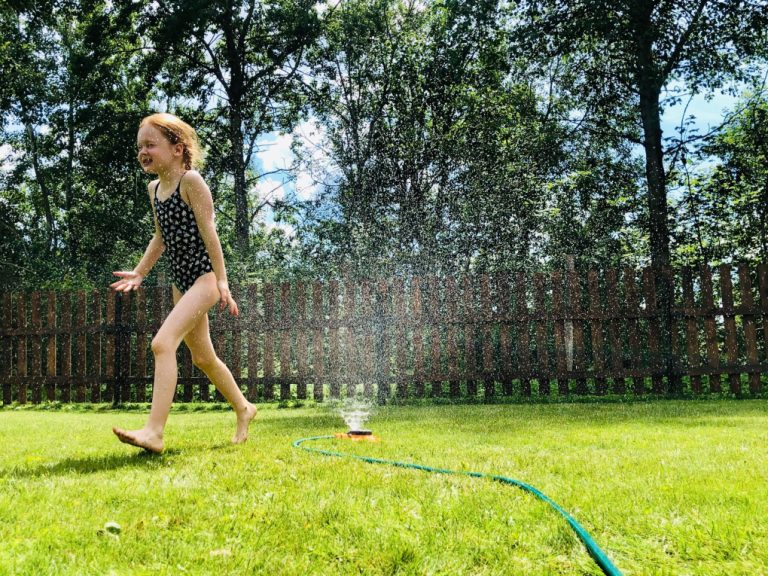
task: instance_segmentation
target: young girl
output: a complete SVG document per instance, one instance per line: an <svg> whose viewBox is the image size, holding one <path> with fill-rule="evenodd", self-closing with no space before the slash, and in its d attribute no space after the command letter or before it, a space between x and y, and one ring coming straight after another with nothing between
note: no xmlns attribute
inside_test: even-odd
<svg viewBox="0 0 768 576"><path fill-rule="evenodd" d="M155 232L141 260L133 271L114 272L120 279L109 286L115 290L125 292L136 290L164 251L168 253L172 269L174 306L152 341L155 364L153 398L149 417L143 429L131 431L112 428L120 441L157 453L164 451L163 433L176 388L177 376L176 350L183 339L191 352L193 363L204 372L233 408L237 416L236 430L231 442L240 443L247 441L249 424L256 414L256 408L246 400L226 365L217 356L211 342L207 312L218 300L234 317L240 314L229 289L222 250L214 222L214 211L210 190L199 173L192 168L201 163L202 156L195 130L176 116L164 113L148 116L141 121L137 139L138 160L145 172L156 174L159 178L148 184L148 192L154 215Z"/></svg>

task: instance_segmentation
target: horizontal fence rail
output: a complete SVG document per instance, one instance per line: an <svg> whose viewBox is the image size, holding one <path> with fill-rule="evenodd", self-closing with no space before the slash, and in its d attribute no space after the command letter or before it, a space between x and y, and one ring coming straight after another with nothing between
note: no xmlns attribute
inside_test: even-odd
<svg viewBox="0 0 768 576"><path fill-rule="evenodd" d="M242 313L238 319L214 310L210 313L213 344L250 400L334 398L361 393L387 398L519 396L702 393L759 394L768 368L768 264L675 270L617 269L452 278L400 278L233 286ZM106 290L0 293L0 381L3 404L50 401L71 402L143 402L151 398L153 360L150 341L172 306L170 287L150 287L125 295ZM180 347L178 398L185 401L222 399L192 362L187 348Z"/></svg>

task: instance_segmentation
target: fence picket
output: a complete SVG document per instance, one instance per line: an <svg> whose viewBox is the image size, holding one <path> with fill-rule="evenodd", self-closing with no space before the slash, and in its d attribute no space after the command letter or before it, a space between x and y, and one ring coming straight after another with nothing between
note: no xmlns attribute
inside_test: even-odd
<svg viewBox="0 0 768 576"><path fill-rule="evenodd" d="M442 339L438 322L440 314L438 287L438 282L436 277L428 277L429 297L428 313L430 328L431 364L430 368L431 372L430 379L432 384L431 393L432 397L438 397L443 395L443 381L444 377L442 364L441 343Z"/></svg>
<svg viewBox="0 0 768 576"><path fill-rule="evenodd" d="M259 355L259 335L263 330L263 323L258 311L258 286L252 283L247 290L247 304L245 307L245 313L249 323L253 328L248 331L247 352L247 365L248 375L246 395L248 400L253 402L258 400L258 389L257 385L258 379Z"/></svg>
<svg viewBox="0 0 768 576"><path fill-rule="evenodd" d="M363 356L367 360L361 368L361 374L364 385L364 394L370 398L373 394L373 388L375 377L375 362L373 361L375 356L374 339L374 305L373 294L370 282L366 280L362 282L361 291L361 315L363 326Z"/></svg>
<svg viewBox="0 0 768 576"><path fill-rule="evenodd" d="M58 332L57 321L58 317L57 310L57 293L51 290L47 292L47 320L46 327L49 334L47 341L46 354L46 398L50 403L56 400L57 353Z"/></svg>
<svg viewBox="0 0 768 576"><path fill-rule="evenodd" d="M459 377L458 360L457 329L457 306L458 302L456 290L456 284L454 278L450 277L445 280L446 319L447 323L446 335L447 339L446 347L447 353L449 391L450 397L457 397L461 394Z"/></svg>
<svg viewBox="0 0 768 576"><path fill-rule="evenodd" d="M563 278L561 272L558 271L551 273L553 310L554 320L554 340L556 357L557 375L556 373L558 394L562 396L566 396L570 393L569 382L569 376L567 368L567 364L565 340L565 315L563 297Z"/></svg>
<svg viewBox="0 0 768 576"><path fill-rule="evenodd" d="M623 358L624 354L623 345L620 335L620 328L621 316L619 312L618 295L618 284L617 271L614 269L608 269L605 276L608 313L608 334L610 343L609 347L611 354L611 372L613 383L612 389L614 393L620 395L626 392L624 377Z"/></svg>
<svg viewBox="0 0 768 576"><path fill-rule="evenodd" d="M306 285L303 281L296 284L296 319L297 327L296 346L297 368L297 399L307 399L308 364L307 360L309 352L307 344L307 333L306 300L307 296L306 291Z"/></svg>
<svg viewBox="0 0 768 576"><path fill-rule="evenodd" d="M702 301L702 309L705 314L704 321L704 328L706 344L708 370L709 392L718 394L721 390L720 355L715 319L716 308L714 302L712 274L709 267L701 266L700 270Z"/></svg>
<svg viewBox="0 0 768 576"><path fill-rule="evenodd" d="M41 295L39 291L34 291L31 295L31 325L32 331L30 347L31 371L30 386L31 384L31 401L36 404L40 403L41 399L42 373L42 342L41 299Z"/></svg>
<svg viewBox="0 0 768 576"><path fill-rule="evenodd" d="M623 279L625 290L625 314L627 330L629 350L634 351L640 350L640 344L638 328L639 308L634 271L632 268L625 268L623 272ZM629 380L632 386L633 393L639 395L645 393L644 378L641 376L630 376ZM627 354L628 364L623 367L633 371L642 371L641 359L631 360L632 355Z"/></svg>
<svg viewBox="0 0 768 576"><path fill-rule="evenodd" d="M589 309L591 318L590 323L591 342L592 360L594 371L597 375L595 382L595 395L605 395L607 392L607 385L606 378L600 375L605 373L606 367L604 349L603 326L602 319L604 312L600 296L598 272L594 270L588 270L588 279Z"/></svg>
<svg viewBox="0 0 768 576"><path fill-rule="evenodd" d="M654 394L661 394L664 392L663 369L662 357L660 349L660 324L658 316L656 285L657 279L657 271L653 268L647 268L643 270L643 287L647 319L649 369L651 374L651 389Z"/></svg>
<svg viewBox="0 0 768 576"><path fill-rule="evenodd" d="M497 316L499 327L499 355L498 362L502 393L505 397L513 394L513 351L511 333L513 320L510 307L511 277L503 276L497 279L499 298ZM521 319L517 324L518 335L522 341L521 329L524 324L527 328L527 319ZM522 373L520 377L522 384Z"/></svg>
<svg viewBox="0 0 768 576"><path fill-rule="evenodd" d="M749 267L743 263L739 265L739 282L741 290L741 300L744 311L742 318L744 330L744 337L746 353L746 359L748 363L748 372L750 393L755 394L761 391L760 371L757 367L759 360L757 345L756 318L756 313L752 291L752 286Z"/></svg>
<svg viewBox="0 0 768 576"><path fill-rule="evenodd" d="M377 315L377 319L379 327L379 336L380 348L377 357L378 371L377 369L378 396L383 399L388 397L391 393L390 384L391 367L390 362L391 341L390 336L391 301L389 295L389 286L387 280L380 280L377 286L379 311Z"/></svg>
<svg viewBox="0 0 768 576"><path fill-rule="evenodd" d="M536 325L536 351L538 359L538 371L537 376L539 394L545 396L550 395L550 377L549 358L547 336L547 325L545 285L545 277L543 273L534 273L535 307L533 314Z"/></svg>
<svg viewBox="0 0 768 576"><path fill-rule="evenodd" d="M75 367L76 389L76 402L85 402L86 394L85 376L86 372L85 366L86 358L86 304L85 291L79 290L75 293L76 307L75 317L74 319L76 336L75 341Z"/></svg>
<svg viewBox="0 0 768 576"><path fill-rule="evenodd" d="M690 269L684 269L682 278L684 306L684 310L683 314L686 319L686 345L688 366L698 370L701 364L701 358L699 348L699 341L697 321L695 314L692 273ZM698 373L691 376L691 387L694 393L701 393L701 377Z"/></svg>
<svg viewBox="0 0 768 576"><path fill-rule="evenodd" d="M413 321L413 332L412 336L413 340L414 370L413 378L414 380L414 390L416 397L423 398L425 394L424 349L423 343L424 329L422 311L422 295L420 283L420 279L416 276L412 282L412 286L410 298Z"/></svg>
<svg viewBox="0 0 768 576"><path fill-rule="evenodd" d="M462 318L464 327L464 342L465 374L467 393L471 398L477 395L477 388L478 372L476 354L476 344L475 340L476 332L476 323L477 318L471 313L476 309L474 287L469 277L464 277L462 284L464 311Z"/></svg>
<svg viewBox="0 0 768 576"><path fill-rule="evenodd" d="M486 274L480 277L480 304L481 310L480 315L482 323L482 341L483 375L482 380L484 388L484 394L487 400L495 395L495 381L497 376L495 371L494 362L494 348L493 344L491 323L494 315L492 307L490 291L490 279Z"/></svg>
<svg viewBox="0 0 768 576"><path fill-rule="evenodd" d="M526 276L523 272L519 272L516 277L515 284L515 292L517 323L517 342L516 346L520 377L520 390L522 395L527 397L531 395L532 391L531 382L531 360L530 337L529 331L530 327L530 311L528 305L528 291L527 293L528 280Z"/></svg>
<svg viewBox="0 0 768 576"><path fill-rule="evenodd" d="M740 375L733 371L736 366L738 359L738 353L736 327L731 274L732 268L729 264L721 264L719 268L725 331L725 338L726 356L728 364L728 376L731 393L737 394L741 392Z"/></svg>
<svg viewBox="0 0 768 576"><path fill-rule="evenodd" d="M274 400L274 335L275 328L274 317L274 286L271 282L264 285L264 328L265 332L264 339L263 365L264 367L263 390L263 398L268 401Z"/></svg>
<svg viewBox="0 0 768 576"><path fill-rule="evenodd" d="M91 390L91 401L97 403L102 401L101 391L103 370L102 353L102 330L103 322L101 290L97 289L92 289L91 294L92 325L95 331L92 335L91 342L91 361L89 374L92 379ZM145 388L145 383L142 381L141 388Z"/></svg>
<svg viewBox="0 0 768 576"><path fill-rule="evenodd" d="M586 377L584 376L585 366L584 333L584 323L582 319L583 313L581 295L581 289L577 271L574 269L568 271L569 285L569 314L572 324L573 347L572 354L573 363L572 370L577 373L575 393L582 395L589 393Z"/></svg>
<svg viewBox="0 0 768 576"><path fill-rule="evenodd" d="M356 302L355 285L348 277L344 283L344 295L341 307L341 312L345 329L343 368L343 373L342 377L343 381L346 385L346 393L348 397L352 397L356 394L359 377L358 374L359 365L357 359L358 355L357 336L358 329L355 326L355 311Z"/></svg>
<svg viewBox="0 0 768 576"><path fill-rule="evenodd" d="M284 401L290 399L291 393L290 389L291 377L290 357L291 331L292 320L291 316L290 293L290 284L286 282L281 284L280 327L280 399Z"/></svg>
<svg viewBox="0 0 768 576"><path fill-rule="evenodd" d="M0 352L2 355L2 368L0 371L0 376L2 376L3 400L3 404L8 405L12 403L12 388L11 383L12 371L12 337L9 333L12 329L12 304L11 293L4 293L2 297L2 318L0 322L2 333L0 340L2 347Z"/></svg>
<svg viewBox="0 0 768 576"><path fill-rule="evenodd" d="M71 345L72 323L72 296L71 292L65 291L61 293L61 318L60 325L62 332L62 336L60 344L61 370L62 383L61 388L61 402L66 403L71 402L72 372L72 354Z"/></svg>
<svg viewBox="0 0 768 576"><path fill-rule="evenodd" d="M325 364L323 341L323 327L325 323L323 319L322 292L322 285L319 281L313 282L313 320L315 328L313 338L313 371L314 375L313 390L313 396L315 400L320 401L324 398L324 392L323 385L325 372L324 368Z"/></svg>
<svg viewBox="0 0 768 576"><path fill-rule="evenodd" d="M393 281L394 315L395 338L396 393L399 398L408 398L408 386L407 341L406 337L407 321L405 308L406 304L405 289L403 279L398 277Z"/></svg>

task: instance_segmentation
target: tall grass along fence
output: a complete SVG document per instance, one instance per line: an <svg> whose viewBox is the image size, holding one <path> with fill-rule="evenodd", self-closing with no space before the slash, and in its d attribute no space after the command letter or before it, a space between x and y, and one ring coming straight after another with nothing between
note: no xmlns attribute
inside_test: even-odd
<svg viewBox="0 0 768 576"><path fill-rule="evenodd" d="M761 379L768 371L768 264L676 270L596 270L455 278L401 278L235 286L233 291L242 311L239 319L214 311L210 317L215 348L250 399L333 398L365 392L382 398L532 396L568 395L718 393L753 395L761 393ZM74 402L144 402L151 397L152 367L151 339L171 306L171 287L155 287L128 294L97 291L46 291L0 294L0 379L3 404L49 401ZM178 397L184 401L221 399L181 346ZM659 294L668 288L673 296L671 315L662 315Z"/></svg>

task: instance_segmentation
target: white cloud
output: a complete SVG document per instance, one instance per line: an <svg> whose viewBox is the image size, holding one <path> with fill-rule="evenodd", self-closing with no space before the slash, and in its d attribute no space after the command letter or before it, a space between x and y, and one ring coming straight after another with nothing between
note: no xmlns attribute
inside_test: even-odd
<svg viewBox="0 0 768 576"><path fill-rule="evenodd" d="M259 143L260 149L256 156L261 161L264 172L272 172L276 170L287 170L292 164L294 160L294 156L290 148L292 141L292 136L288 134L269 133Z"/></svg>
<svg viewBox="0 0 768 576"><path fill-rule="evenodd" d="M281 200L285 199L285 185L282 180L270 177L266 177L259 180L258 182L252 191L257 196L259 203L266 201Z"/></svg>
<svg viewBox="0 0 768 576"><path fill-rule="evenodd" d="M18 155L19 154L15 154L13 149L9 144L5 144L0 147L0 171L5 172L11 172L15 168Z"/></svg>

